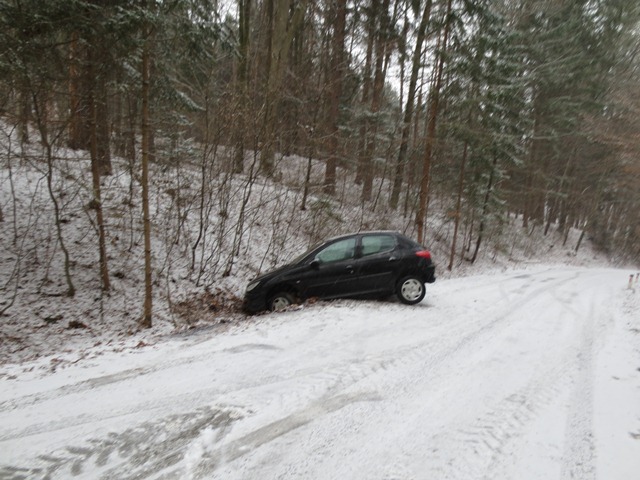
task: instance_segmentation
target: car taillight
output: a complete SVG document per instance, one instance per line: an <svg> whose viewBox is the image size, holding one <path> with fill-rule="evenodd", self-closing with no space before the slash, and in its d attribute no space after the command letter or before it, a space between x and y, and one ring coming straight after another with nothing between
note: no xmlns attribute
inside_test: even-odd
<svg viewBox="0 0 640 480"><path fill-rule="evenodd" d="M431 259L431 254L430 252L426 250L424 250L416 252L416 255L419 257L427 259Z"/></svg>

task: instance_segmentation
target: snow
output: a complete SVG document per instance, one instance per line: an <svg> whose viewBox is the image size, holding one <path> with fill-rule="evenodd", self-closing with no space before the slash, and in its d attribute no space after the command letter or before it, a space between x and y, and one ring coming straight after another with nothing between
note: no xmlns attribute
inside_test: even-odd
<svg viewBox="0 0 640 480"><path fill-rule="evenodd" d="M437 280L422 303L410 308L392 300L322 302L255 318L253 322L169 335L144 348L104 353L52 371L40 369L38 361L3 366L0 396L0 477L8 478L160 478L261 479L265 478L364 479L568 479L635 480L640 476L640 291L628 289L628 276L634 271L540 264L513 271Z"/></svg>
<svg viewBox="0 0 640 480"><path fill-rule="evenodd" d="M245 317L234 308L248 279L296 255L320 238L355 230L396 229L413 236L410 219L384 209L384 198L372 205L348 204L353 179L341 170L343 182L333 204L312 188L307 211L300 211L301 179L306 173L306 161L282 156L279 181L258 178L247 203L245 231L236 255L231 255L235 226L248 184L246 176L226 177L223 171L211 172L211 189L225 193L209 206L208 233L197 252L203 276L189 268L192 242L196 235L197 168L175 172L165 165L151 165L154 269L154 329L140 331L137 326L142 304L142 257L137 182L131 180L126 161L114 158L115 174L102 182L112 295L100 294L92 212L84 208L92 198L87 153L55 150L54 189L62 207L64 238L71 250L76 296L68 298L50 201L45 188L41 148L36 143L19 146L11 129L0 122L0 204L6 220L0 225L0 343L0 479L30 478L329 479L557 479L640 480L640 285L627 283L637 269L619 269L585 240L577 253L574 249L581 232L572 230L566 243L556 232L524 231L513 216L488 229L486 241L475 264L458 261L452 273L445 270L451 233L447 203L431 202L427 245L436 260L438 280L427 288L427 299L412 308L393 301L341 301L306 304L282 313ZM189 212L181 231L183 242L174 242L179 207ZM321 185L322 163L313 161L312 184ZM217 150L214 165L223 164L224 152ZM387 186L378 183L375 190L384 197ZM222 270L232 263L232 274L222 277ZM181 188L182 204L174 197Z"/></svg>

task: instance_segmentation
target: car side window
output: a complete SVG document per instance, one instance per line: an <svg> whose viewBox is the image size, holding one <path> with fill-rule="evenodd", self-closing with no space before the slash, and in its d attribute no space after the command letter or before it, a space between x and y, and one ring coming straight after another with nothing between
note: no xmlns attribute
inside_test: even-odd
<svg viewBox="0 0 640 480"><path fill-rule="evenodd" d="M356 238L350 238L335 242L325 248L318 253L315 258L322 263L330 263L349 259L354 257L355 253Z"/></svg>
<svg viewBox="0 0 640 480"><path fill-rule="evenodd" d="M396 245L395 238L391 235L368 235L362 237L362 256L366 256L393 250Z"/></svg>

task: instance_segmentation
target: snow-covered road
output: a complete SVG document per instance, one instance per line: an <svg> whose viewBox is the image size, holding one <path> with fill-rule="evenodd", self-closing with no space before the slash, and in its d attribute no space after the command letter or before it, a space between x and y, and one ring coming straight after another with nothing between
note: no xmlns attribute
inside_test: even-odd
<svg viewBox="0 0 640 480"><path fill-rule="evenodd" d="M353 301L319 304L280 314L267 315L223 333L203 332L179 336L134 353L106 354L44 376L39 370L17 374L11 369L0 370L0 478L66 478L347 479L519 479L639 480L640 468L640 291L627 290L628 271L540 266L522 271L441 281L429 286L426 300L413 308L393 302Z"/></svg>

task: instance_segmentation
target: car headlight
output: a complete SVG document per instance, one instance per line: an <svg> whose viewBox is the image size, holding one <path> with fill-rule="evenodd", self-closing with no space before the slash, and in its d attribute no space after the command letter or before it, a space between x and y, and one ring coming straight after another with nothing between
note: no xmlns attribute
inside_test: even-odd
<svg viewBox="0 0 640 480"><path fill-rule="evenodd" d="M249 283L246 289L247 292L249 292L256 288L260 283L260 281L256 280Z"/></svg>

